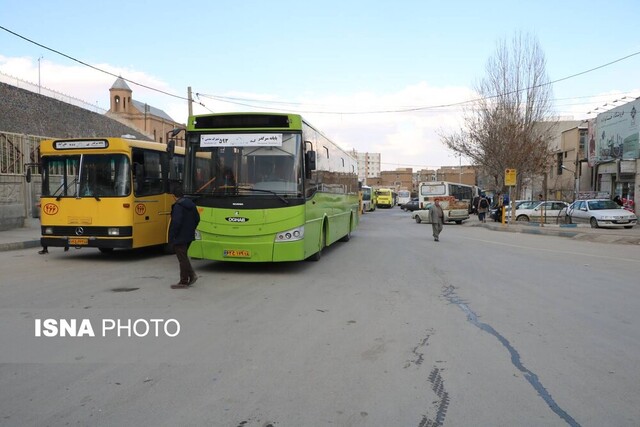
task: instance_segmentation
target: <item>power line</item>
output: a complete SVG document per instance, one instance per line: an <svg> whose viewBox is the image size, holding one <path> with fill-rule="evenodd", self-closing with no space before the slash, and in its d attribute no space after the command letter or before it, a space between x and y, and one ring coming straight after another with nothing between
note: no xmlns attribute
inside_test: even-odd
<svg viewBox="0 0 640 427"><path fill-rule="evenodd" d="M326 114L354 115L361 114L375 114L398 113L440 109L451 107L461 106L479 101L493 99L502 96L512 94L550 85L586 74L622 61L635 56L640 55L640 50L633 53L593 68L548 82L521 89L508 92L503 94L477 98L469 100L454 103L429 106L424 106L410 107L392 110L363 111L357 112L335 111L331 112L323 111L299 111L303 113ZM231 101L235 99L241 100L247 102L271 102L275 103L277 101L263 101L255 99L248 99L224 97L220 96L203 94L198 94L199 96L206 97L222 102L226 102L256 108L262 108L275 110L279 109ZM284 104L295 105L303 105L305 104L281 102Z"/></svg>
<svg viewBox="0 0 640 427"><path fill-rule="evenodd" d="M117 78L121 78L127 82L144 88L176 98L189 101L188 97L181 96L134 81L115 74L106 70L97 67L92 65L66 54L42 44L28 38L12 31L0 25L0 29L1 29L11 34L28 42L50 51L73 61L90 68L103 73L113 76ZM202 103L201 105L206 108Z"/></svg>

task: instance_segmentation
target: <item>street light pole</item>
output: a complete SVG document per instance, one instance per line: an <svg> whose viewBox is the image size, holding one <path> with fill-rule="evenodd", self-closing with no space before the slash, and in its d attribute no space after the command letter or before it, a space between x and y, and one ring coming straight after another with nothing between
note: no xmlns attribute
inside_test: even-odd
<svg viewBox="0 0 640 427"><path fill-rule="evenodd" d="M568 171L569 172L574 174L574 201L578 198L579 186L579 182L578 178L577 173L576 171L570 169L563 165L561 165L561 168Z"/></svg>
<svg viewBox="0 0 640 427"><path fill-rule="evenodd" d="M38 92L40 95L41 91L41 59L43 59L43 55L38 58L38 88L39 90Z"/></svg>

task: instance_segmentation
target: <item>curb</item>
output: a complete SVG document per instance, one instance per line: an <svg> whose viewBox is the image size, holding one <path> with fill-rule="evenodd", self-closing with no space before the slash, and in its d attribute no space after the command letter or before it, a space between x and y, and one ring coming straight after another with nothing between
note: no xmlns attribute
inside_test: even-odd
<svg viewBox="0 0 640 427"><path fill-rule="evenodd" d="M41 246L40 239L32 240L20 242L4 243L0 243L0 252L32 248Z"/></svg>
<svg viewBox="0 0 640 427"><path fill-rule="evenodd" d="M640 245L640 236L634 235L626 236L622 235L602 234L598 234L585 232L575 227L567 227L555 228L549 227L545 228L541 227L537 227L532 225L519 227L514 225L490 224L468 224L472 226L481 227L495 231L512 232L540 235L551 235L560 237L571 238L578 240L605 243L623 244Z"/></svg>

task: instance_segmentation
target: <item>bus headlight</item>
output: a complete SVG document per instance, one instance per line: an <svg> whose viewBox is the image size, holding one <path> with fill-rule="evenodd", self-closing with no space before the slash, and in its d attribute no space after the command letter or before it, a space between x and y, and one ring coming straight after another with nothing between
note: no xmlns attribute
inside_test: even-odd
<svg viewBox="0 0 640 427"><path fill-rule="evenodd" d="M195 230L195 240L201 240L201 235L199 231L197 230Z"/></svg>
<svg viewBox="0 0 640 427"><path fill-rule="evenodd" d="M293 229L284 231L279 233L275 236L275 242L288 242L301 240L304 236L304 225Z"/></svg>
<svg viewBox="0 0 640 427"><path fill-rule="evenodd" d="M53 234L53 228L51 227L45 227L44 230L44 234L51 235Z"/></svg>
<svg viewBox="0 0 640 427"><path fill-rule="evenodd" d="M118 236L120 235L120 231L119 228L108 228L108 235L111 236Z"/></svg>

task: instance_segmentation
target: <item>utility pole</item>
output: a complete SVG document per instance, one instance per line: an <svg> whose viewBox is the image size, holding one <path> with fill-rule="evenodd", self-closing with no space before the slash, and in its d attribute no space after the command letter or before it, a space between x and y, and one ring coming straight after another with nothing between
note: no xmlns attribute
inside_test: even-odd
<svg viewBox="0 0 640 427"><path fill-rule="evenodd" d="M189 85L188 90L188 115L189 117L192 116L193 109L192 106L193 102L192 95L192 89Z"/></svg>
<svg viewBox="0 0 640 427"><path fill-rule="evenodd" d="M43 59L43 56L40 56L38 59L38 92L40 95L41 91L41 59Z"/></svg>

